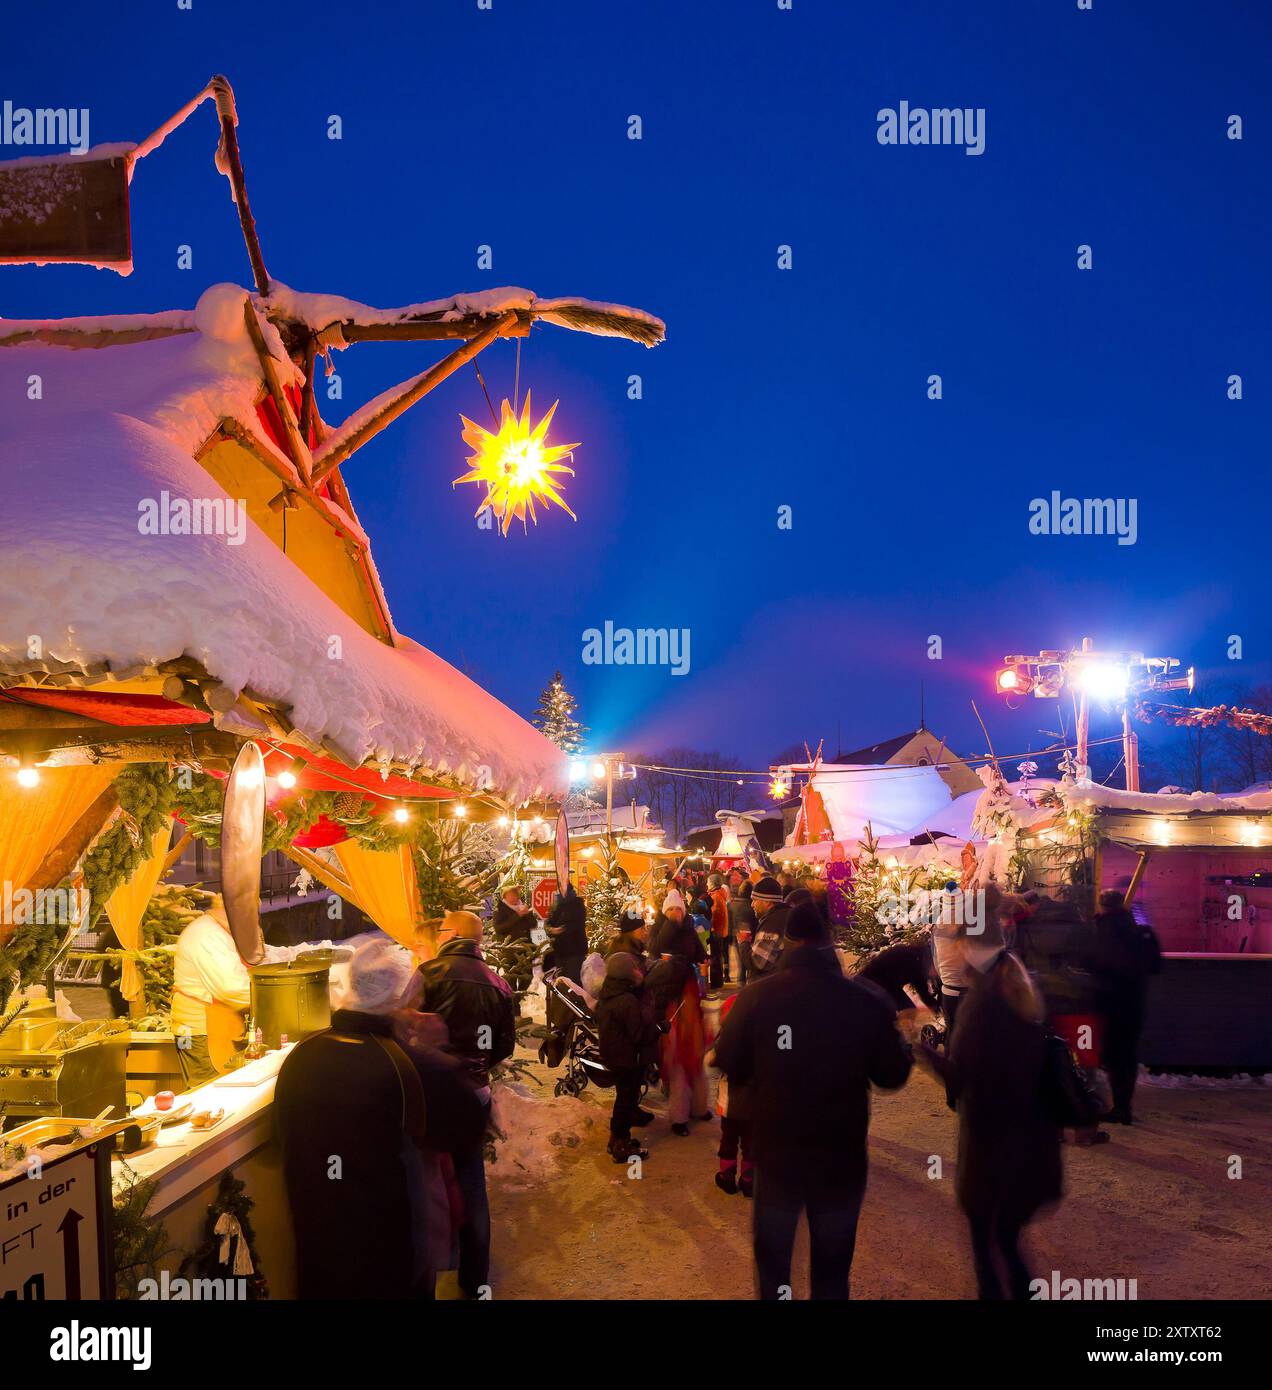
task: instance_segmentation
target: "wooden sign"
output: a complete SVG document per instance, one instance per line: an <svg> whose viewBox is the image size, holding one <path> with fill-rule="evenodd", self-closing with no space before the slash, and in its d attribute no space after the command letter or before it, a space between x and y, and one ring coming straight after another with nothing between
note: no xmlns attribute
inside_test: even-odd
<svg viewBox="0 0 1272 1390"><path fill-rule="evenodd" d="M132 263L128 182L130 158L124 154L107 158L65 155L0 163L0 264L63 262L111 266L127 271Z"/></svg>
<svg viewBox="0 0 1272 1390"><path fill-rule="evenodd" d="M38 1177L25 1172L0 1186L0 1301L92 1300L113 1298L114 1289L110 1266L110 1140L78 1149L42 1165Z"/></svg>
<svg viewBox="0 0 1272 1390"><path fill-rule="evenodd" d="M259 917L263 827L266 802L266 775L263 757L258 745L248 740L240 750L226 784L223 802L221 844L222 895L230 927L240 957L249 966L261 963L265 956Z"/></svg>
<svg viewBox="0 0 1272 1390"><path fill-rule="evenodd" d="M566 813L563 808L559 814L555 831L555 866L557 874L557 880L562 886L562 891L569 882L570 876L569 847L569 831Z"/></svg>

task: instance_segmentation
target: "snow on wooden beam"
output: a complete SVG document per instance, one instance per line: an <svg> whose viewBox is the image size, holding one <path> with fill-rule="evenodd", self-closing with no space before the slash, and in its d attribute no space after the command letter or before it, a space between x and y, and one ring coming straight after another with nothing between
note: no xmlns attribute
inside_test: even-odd
<svg viewBox="0 0 1272 1390"><path fill-rule="evenodd" d="M314 456L311 486L316 488L327 475L430 391L516 325L518 315L510 310L476 336L424 373L392 388L360 411L329 437Z"/></svg>
<svg viewBox="0 0 1272 1390"><path fill-rule="evenodd" d="M244 320L261 368L267 389L279 414L288 443L290 458L304 482L308 483L313 470L313 463L308 446L302 436L297 419L279 378L276 365L266 343L250 296L244 296Z"/></svg>

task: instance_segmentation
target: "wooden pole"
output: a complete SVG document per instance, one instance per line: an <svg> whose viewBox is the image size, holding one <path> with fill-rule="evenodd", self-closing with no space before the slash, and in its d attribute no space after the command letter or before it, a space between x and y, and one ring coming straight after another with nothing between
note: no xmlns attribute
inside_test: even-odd
<svg viewBox="0 0 1272 1390"><path fill-rule="evenodd" d="M359 448L434 388L501 336L518 321L516 313L510 311L426 372L406 383L372 415L347 435L334 434L316 455L310 481L311 487L316 487Z"/></svg>
<svg viewBox="0 0 1272 1390"><path fill-rule="evenodd" d="M304 351L304 364L305 384L303 389L302 404L299 426L302 439L307 446L316 411L314 388L314 372L316 360L316 335L310 334L306 339Z"/></svg>
<svg viewBox="0 0 1272 1390"><path fill-rule="evenodd" d="M258 294L264 297L269 294L270 280L264 264L262 251L247 196L245 177L236 136L237 117L232 89L227 78L218 74L209 83L215 98L222 134L222 145L225 157L225 172L230 180Z"/></svg>
<svg viewBox="0 0 1272 1390"><path fill-rule="evenodd" d="M1150 855L1150 850L1144 850L1140 852L1138 861L1133 873L1128 887L1124 894L1125 905L1129 908L1142 880Z"/></svg>
<svg viewBox="0 0 1272 1390"><path fill-rule="evenodd" d="M279 414L288 444L288 453L303 482L308 485L313 468L313 460L301 432L290 402L284 392L274 359L270 353L250 297L244 296L244 321L261 366L266 386Z"/></svg>
<svg viewBox="0 0 1272 1390"><path fill-rule="evenodd" d="M1089 768L1088 736L1089 728L1089 701L1084 681L1081 691L1077 723L1077 762L1080 768ZM1092 639L1085 636L1082 640L1082 652L1089 652L1093 646Z"/></svg>
<svg viewBox="0 0 1272 1390"><path fill-rule="evenodd" d="M1124 759L1125 765L1125 782L1127 791L1140 791L1138 753L1138 736L1132 726L1128 707L1124 705L1122 712Z"/></svg>

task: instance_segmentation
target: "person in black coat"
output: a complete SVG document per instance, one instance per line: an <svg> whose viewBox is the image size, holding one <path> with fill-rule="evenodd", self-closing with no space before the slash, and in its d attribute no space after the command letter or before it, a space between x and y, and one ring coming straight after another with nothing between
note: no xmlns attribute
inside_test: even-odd
<svg viewBox="0 0 1272 1390"><path fill-rule="evenodd" d="M485 964L479 947L483 924L470 912L447 912L438 931L439 954L419 968L423 989L420 1010L441 1015L450 1030L450 1049L464 1064L489 1116L490 1110L490 1069L514 1053L516 1042L516 1005L510 986ZM485 1174L484 1141L454 1155L455 1176L464 1201L464 1218L459 1231L459 1285L467 1297L477 1298L489 1283L490 1223Z"/></svg>
<svg viewBox="0 0 1272 1390"><path fill-rule="evenodd" d="M547 931L552 944L553 962L560 975L579 984L582 964L588 952L586 928L586 905L571 882L567 882L565 891L557 895L546 922Z"/></svg>
<svg viewBox="0 0 1272 1390"><path fill-rule="evenodd" d="M437 1234L427 1232L426 1178L419 1149L456 1153L482 1142L486 1113L458 1061L438 1049L399 1033L400 1018L393 1012L411 984L410 961L394 962L395 948L386 942L362 947L350 967L349 1007L335 1011L329 1028L297 1042L284 1059L276 1082L273 1109L283 1155L283 1172L294 1231L299 1298L327 1300L432 1298L434 1271L428 1262L428 1246ZM338 1156L341 1168L333 1174L333 1156Z"/></svg>
<svg viewBox="0 0 1272 1390"><path fill-rule="evenodd" d="M533 910L521 900L519 890L514 886L504 891L491 920L492 932L502 940L531 942L535 919Z"/></svg>
<svg viewBox="0 0 1272 1390"><path fill-rule="evenodd" d="M615 1090L608 1149L615 1162L624 1163L632 1156L647 1157L647 1152L631 1136L631 1127L650 1123L655 1115L639 1106L643 1076L654 1055L659 1030L653 1018L651 1002L644 997L641 970L632 954L621 951L608 956L605 977L595 1011L601 1059L614 1078Z"/></svg>
<svg viewBox="0 0 1272 1390"><path fill-rule="evenodd" d="M924 936L921 940L902 943L886 949L871 957L857 973L856 978L869 981L881 988L888 994L898 1012L914 1008L914 1004L905 991L906 984L911 987L925 1006L935 1011L939 1004L932 986L933 961L930 937Z"/></svg>
<svg viewBox="0 0 1272 1390"><path fill-rule="evenodd" d="M986 1300L1029 1299L1030 1274L1019 1246L1022 1230L1038 1211L1062 1197L1060 1131L1044 1103L1044 1072L1047 1064L1043 1000L1017 957L1003 948L1001 940L988 937L968 946L970 987L962 1000L948 1058L926 1046L922 1053L943 1078L958 1107L959 1131L956 1195L969 1221L979 1298Z"/></svg>
<svg viewBox="0 0 1272 1390"><path fill-rule="evenodd" d="M725 1019L715 1050L717 1064L733 1084L748 1085L756 1169L754 1243L759 1297L766 1299L789 1297L792 1250L800 1213L806 1210L810 1234L811 1284L813 1299L847 1299L858 1217L866 1186L870 1085L893 1089L905 1083L911 1068L910 1053L897 1031L891 1002L874 985L843 977L826 924L813 904L803 904L790 911L780 965L772 975L747 986Z"/></svg>
<svg viewBox="0 0 1272 1390"><path fill-rule="evenodd" d="M1130 1126L1138 1066L1138 1043L1142 1028L1148 975L1159 972L1161 960L1160 944L1150 925L1137 922L1127 907L1120 891L1111 890L1100 894L1100 912L1095 916L1088 963L1102 986L1104 1018L1104 1059L1112 1093L1112 1106L1104 1119Z"/></svg>

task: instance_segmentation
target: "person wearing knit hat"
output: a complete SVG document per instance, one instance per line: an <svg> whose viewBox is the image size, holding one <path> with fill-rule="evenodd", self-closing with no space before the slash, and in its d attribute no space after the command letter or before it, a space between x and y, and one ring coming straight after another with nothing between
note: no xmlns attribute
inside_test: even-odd
<svg viewBox="0 0 1272 1390"><path fill-rule="evenodd" d="M806 901L801 901L792 906L786 920L785 935L787 941L805 943L824 946L832 943L828 926L822 917L810 893Z"/></svg>
<svg viewBox="0 0 1272 1390"><path fill-rule="evenodd" d="M616 1163L626 1163L631 1157L648 1157L648 1152L631 1135L631 1128L652 1122L654 1114L638 1105L644 1072L656 1054L659 1031L653 1017L652 1002L644 996L643 972L634 955L623 951L607 957L605 981L601 987L595 1013L601 1059L614 1078L615 1096L611 1118L608 1151Z"/></svg>
<svg viewBox="0 0 1272 1390"><path fill-rule="evenodd" d="M757 918L757 929L751 945L751 966L753 974L758 978L770 974L777 968L783 947L786 923L792 909L784 900L783 890L776 878L767 874L755 884L751 897L751 904Z"/></svg>
<svg viewBox="0 0 1272 1390"><path fill-rule="evenodd" d="M673 887L666 894L661 905L662 914L666 917L673 912L680 912L682 921L686 908L685 901L681 893Z"/></svg>
<svg viewBox="0 0 1272 1390"><path fill-rule="evenodd" d="M758 1292L763 1300L789 1297L794 1241L801 1214L808 1216L812 1299L847 1300L858 1218L865 1193L871 1086L893 1089L905 1083L911 1069L911 1054L896 1030L894 1009L884 993L873 985L843 976L826 922L814 902L770 907L762 927L781 912L785 942L778 970L744 989L725 1019L714 1053L731 1089L740 1084L748 1089L756 1176L753 1236Z"/></svg>

